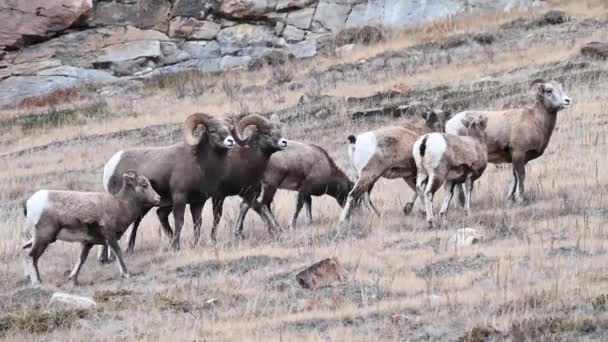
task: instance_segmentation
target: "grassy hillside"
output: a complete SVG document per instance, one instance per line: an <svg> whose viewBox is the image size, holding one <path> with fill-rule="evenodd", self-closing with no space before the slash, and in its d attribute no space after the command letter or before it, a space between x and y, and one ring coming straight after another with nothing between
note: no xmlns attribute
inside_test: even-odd
<svg viewBox="0 0 608 342"><path fill-rule="evenodd" d="M255 70L211 75L190 72L101 87L94 85L29 100L0 111L0 235L0 337L10 340L168 340L415 340L599 340L608 338L607 246L608 134L608 63L581 57L579 50L584 43L608 38L608 12L604 1L552 1L549 6L564 10L569 17L549 21L541 10L456 18L398 30L386 30L386 39L307 61L278 63ZM239 198L227 199L215 247L209 239L211 220L210 204L204 209L202 245L190 247L192 225L187 214L181 252L168 251L166 237L160 238L154 213L144 218L135 254L125 260L134 277L121 281L115 265L99 266L91 254L79 278L83 285L72 288L66 274L77 258L79 245L57 242L48 249L40 263L44 287L29 289L23 275L20 247L26 231L20 203L38 188L101 190L101 170L106 160L120 148L169 144L181 139L179 125L190 112L201 111L218 115L236 113L275 113L283 122L287 138L321 144L353 178L347 160L345 136L413 118L376 115L358 118L351 114L379 107L422 105L454 112L469 108L496 109L525 104L527 84L538 77L559 79L574 102L570 109L559 113L557 127L545 155L529 164L526 184L532 202L526 206L511 206L505 201L511 168L490 165L476 187L469 218L460 210L450 211L447 230L427 230L422 215L403 216L401 209L411 193L403 181L379 181L371 196L383 217L361 212L343 238L333 239L340 208L331 197L313 199L313 222L272 238L256 214L248 215L243 242L232 239ZM310 291L300 288L294 277L303 268L328 256L336 256L349 272L349 280L342 285ZM59 310L45 307L55 290L95 297L99 306L93 310ZM445 243L457 228L474 227L484 234L484 242L456 252ZM272 210L285 227L295 207L295 193L279 191Z"/></svg>

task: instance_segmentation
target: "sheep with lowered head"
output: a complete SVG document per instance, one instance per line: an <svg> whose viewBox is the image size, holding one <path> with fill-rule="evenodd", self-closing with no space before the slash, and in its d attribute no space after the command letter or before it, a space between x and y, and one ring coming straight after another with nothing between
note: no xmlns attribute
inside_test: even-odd
<svg viewBox="0 0 608 342"><path fill-rule="evenodd" d="M555 127L558 112L566 108L571 104L571 100L558 81L547 82L541 79L536 79L530 85L534 99L533 106L523 108L498 111L466 111L457 114L446 123L446 133L461 135L466 134L466 129L462 123L462 118L471 113L487 116L487 136L488 162L496 164L503 163L512 163L513 179L506 199L523 204L527 202L524 192L525 167L528 162L541 156L547 147ZM462 204L463 197L459 195Z"/></svg>
<svg viewBox="0 0 608 342"><path fill-rule="evenodd" d="M120 175L129 169L133 169L149 179L154 189L162 198L161 205L157 210L157 216L166 235L171 238L172 247L176 250L180 248L180 235L184 220L185 206L189 204L194 223L195 236L200 235L201 219L200 214L206 200L216 191L224 172L224 161L228 151L236 145L232 133L234 128L231 122L215 118L207 114L197 113L191 115L185 120L183 129L184 141L170 146L126 149L118 152L107 161L103 173L103 184L107 192L116 194L120 189ZM142 218L153 206L143 207L140 217L134 222L129 238L128 253L133 251L138 226ZM168 217L172 211L174 218L174 233L170 226ZM103 250L98 257L102 263L107 259L107 253Z"/></svg>
<svg viewBox="0 0 608 342"><path fill-rule="evenodd" d="M486 136L487 118L479 114L469 113L461 119L463 127L467 130L467 136L461 136L443 133L432 133L424 135L415 142L412 151L417 169L416 187L421 200L424 204L427 221L430 227L435 226L432 203L435 192L443 185L446 193L440 212L440 218L446 214L456 185L465 184L465 208L468 215L470 211L470 198L473 184L483 173L487 165L487 155Z"/></svg>
<svg viewBox="0 0 608 342"><path fill-rule="evenodd" d="M34 237L23 245L23 249L30 249L28 254L30 282L34 285L40 283L40 276L38 268L38 260L49 245L57 240L72 242L80 242L82 246L80 257L69 277L76 286L79 272L86 259L93 245L98 244L109 245L117 259L120 272L123 277L129 277L118 242L121 236L136 219L140 217L142 209L151 206L157 206L160 202L160 196L155 192L148 179L135 171L129 170L120 177L123 179L121 189L113 195L101 192L89 192L40 190L33 194L24 204L24 212L28 224L34 227Z"/></svg>

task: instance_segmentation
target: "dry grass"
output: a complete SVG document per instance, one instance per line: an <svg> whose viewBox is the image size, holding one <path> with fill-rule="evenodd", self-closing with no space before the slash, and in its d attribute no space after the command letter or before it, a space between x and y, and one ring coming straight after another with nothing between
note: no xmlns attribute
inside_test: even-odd
<svg viewBox="0 0 608 342"><path fill-rule="evenodd" d="M78 245L59 242L50 247L40 265L45 284L42 290L26 290L19 248L26 230L19 202L40 187L100 190L101 165L116 151L127 146L164 145L181 139L177 125L190 111L217 113L264 112L293 107L303 95L332 95L330 113L322 118L300 116L286 124L286 132L291 139L313 142L326 147L339 165L346 166L345 135L392 123L391 118L351 120L347 113L354 108L340 97L371 95L402 83L435 106L452 106L477 89L480 78L515 88L540 71L559 76L565 69L549 70L568 61L581 63L576 51L581 44L608 34L604 26L580 25L605 3L591 0L583 3L557 3L576 19L573 23L526 32L510 31L512 35L486 47L471 43L445 50L440 41L478 32L502 33L500 26L519 17L532 18L539 13L504 13L480 17L456 18L390 34L386 41L355 50L351 56L330 57L223 75L163 75L142 84L127 84L111 95L103 95L107 89L93 90L78 103L55 103L49 108L29 104L0 111L0 120L10 120L11 125L0 138L1 160L7 167L0 170L0 312L0 336L6 339L92 340L279 340L300 341L335 340L449 340L480 341L487 339L531 340L580 339L600 340L608 336L607 286L607 175L608 131L608 69L604 64L589 61L587 67L565 73L566 88L576 105L559 115L557 128L545 156L528 165L527 186L533 201L528 207L508 206L504 199L510 176L508 168L489 167L477 186L470 218L457 209L449 213L449 230L427 231L421 215L403 216L400 209L411 193L401 181L380 181L371 196L383 214L380 218L360 213L345 238L333 240L339 208L333 199L323 197L313 200L314 225L299 227L272 239L259 219L251 214L246 221L246 240L237 242L231 237L239 199L227 199L216 247L207 238L201 245L175 253L167 250L165 237L159 240L155 215L144 218L135 255L126 260L134 278L121 281L115 266L99 266L91 255L80 276L82 286L73 289L64 276L78 255ZM349 270L350 280L339 286L311 291L300 288L294 277L303 267L333 255ZM383 73L369 72L363 67L327 82L334 67L416 47L427 52L408 67L387 67ZM57 313L43 309L55 289L94 297L99 304L94 311ZM447 250L446 241L456 228L475 226L487 236L483 243L460 251ZM287 223L294 209L295 194L280 191L272 209L280 222ZM522 93L501 97L489 88L476 97L475 105L492 108L505 106ZM51 112L72 111L74 116L25 129L23 125L34 114ZM81 113L103 96L103 115L87 116ZM441 91L424 89L454 88L456 96L439 98ZM191 223L185 224L184 246L191 244ZM210 227L211 215L209 207L204 209L204 229Z"/></svg>

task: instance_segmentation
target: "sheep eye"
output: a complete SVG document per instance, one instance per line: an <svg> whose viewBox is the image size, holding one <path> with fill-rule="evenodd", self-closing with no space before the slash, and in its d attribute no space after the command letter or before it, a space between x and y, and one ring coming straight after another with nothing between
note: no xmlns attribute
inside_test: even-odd
<svg viewBox="0 0 608 342"><path fill-rule="evenodd" d="M553 91L552 89L548 89L547 88L546 93L550 94L554 92Z"/></svg>

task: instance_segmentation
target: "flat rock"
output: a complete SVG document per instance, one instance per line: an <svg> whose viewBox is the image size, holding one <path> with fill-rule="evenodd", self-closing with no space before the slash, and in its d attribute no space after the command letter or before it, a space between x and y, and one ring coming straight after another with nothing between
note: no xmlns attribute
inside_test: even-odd
<svg viewBox="0 0 608 342"><path fill-rule="evenodd" d="M296 44L291 44L287 46L287 52L292 55L296 58L309 58L315 56L317 53L317 41L314 39L308 39L304 41Z"/></svg>
<svg viewBox="0 0 608 342"><path fill-rule="evenodd" d="M352 5L335 3L329 2L326 0L324 0L318 4L313 20L320 23L324 27L332 31L336 31L343 27L348 15L352 8Z"/></svg>
<svg viewBox="0 0 608 342"><path fill-rule="evenodd" d="M198 0L178 0L174 2L171 14L172 17L182 16L185 17L192 17L196 19L204 19L210 11L212 7L211 2Z"/></svg>
<svg viewBox="0 0 608 342"><path fill-rule="evenodd" d="M43 60L18 64L9 64L8 67L9 75L16 76L30 76L34 75L40 71L45 69L57 67L61 65L61 61L57 59L46 59L48 60Z"/></svg>
<svg viewBox="0 0 608 342"><path fill-rule="evenodd" d="M236 69L240 69L247 68L249 64L252 60L252 57L248 56L224 56L221 60L220 64L220 68L223 70Z"/></svg>
<svg viewBox="0 0 608 342"><path fill-rule="evenodd" d="M586 44L581 48L581 52L583 56L601 59L608 59L608 43L600 42L591 42Z"/></svg>
<svg viewBox="0 0 608 342"><path fill-rule="evenodd" d="M223 55L234 54L243 49L258 46L267 47L275 45L277 39L274 35L274 29L270 27L247 24L242 24L222 29L218 34L217 37Z"/></svg>
<svg viewBox="0 0 608 342"><path fill-rule="evenodd" d="M327 286L334 286L347 280L348 275L345 269L340 264L337 259L334 257L322 260L310 266L296 275L296 280L300 286L306 289L315 289Z"/></svg>
<svg viewBox="0 0 608 342"><path fill-rule="evenodd" d="M459 229L447 240L447 249L458 249L469 246L479 243L483 240L483 236L478 230L471 228L465 228Z"/></svg>
<svg viewBox="0 0 608 342"><path fill-rule="evenodd" d="M308 6L317 2L319 0L279 0L277 1L276 10L279 11L289 9L303 8Z"/></svg>
<svg viewBox="0 0 608 342"><path fill-rule="evenodd" d="M220 46L217 41L188 41L182 46L183 50L190 54L193 58L202 59L217 58L221 56Z"/></svg>
<svg viewBox="0 0 608 342"><path fill-rule="evenodd" d="M85 309L94 308L97 304L92 298L65 293L58 292L53 294L49 303L49 306L67 306L75 308Z"/></svg>
<svg viewBox="0 0 608 342"><path fill-rule="evenodd" d="M234 18L257 18L262 17L266 14L274 11L277 5L277 0L218 0L219 4L217 11L222 14Z"/></svg>
<svg viewBox="0 0 608 342"><path fill-rule="evenodd" d="M176 63L182 62L191 58L190 54L178 48L177 44L174 42L164 41L160 43L160 47L162 55L160 62L161 65L175 64Z"/></svg>
<svg viewBox="0 0 608 342"><path fill-rule="evenodd" d="M214 39L221 29L220 25L214 22L206 21L202 21L199 25L195 26L190 36L191 39L196 39L209 40Z"/></svg>
<svg viewBox="0 0 608 342"><path fill-rule="evenodd" d="M162 54L159 41L155 40L141 40L137 41L133 41L115 45L100 50L99 56L96 59L96 63L113 63L136 59L142 57L152 57L154 58L162 56Z"/></svg>
<svg viewBox="0 0 608 342"><path fill-rule="evenodd" d="M85 19L91 14L93 7L93 0L87 0L78 1L68 0L3 0L0 4L0 21L2 24L2 29L0 29L0 50L10 47L24 47L38 42L43 41Z"/></svg>
<svg viewBox="0 0 608 342"><path fill-rule="evenodd" d="M137 27L141 29L156 29L166 31L168 16L171 9L171 5L169 1L159 0L138 0L136 1L95 1L94 15L90 20L91 25L96 26L125 25L129 25Z"/></svg>
<svg viewBox="0 0 608 342"><path fill-rule="evenodd" d="M292 11L287 15L286 22L288 24L296 27L300 29L308 29L311 25L312 17L315 12L315 8L304 8L304 9Z"/></svg>
<svg viewBox="0 0 608 342"><path fill-rule="evenodd" d="M51 68L40 71L37 75L42 76L56 76L69 77L88 82L109 82L118 80L118 78L113 76L109 73L101 70L78 68L80 67L66 66L58 66L60 67Z"/></svg>
<svg viewBox="0 0 608 342"><path fill-rule="evenodd" d="M282 34L286 41L290 43L298 42L303 40L305 36L305 31L290 25L287 25L283 31Z"/></svg>
<svg viewBox="0 0 608 342"><path fill-rule="evenodd" d="M59 76L13 76L1 81L0 84L0 106L6 106L15 105L25 98L47 94L56 90L70 88L75 86L81 83L81 81L75 78Z"/></svg>

